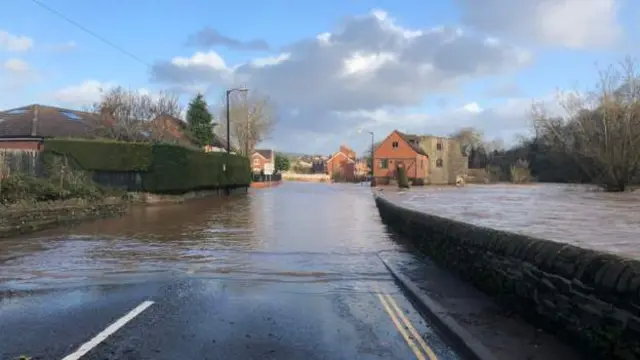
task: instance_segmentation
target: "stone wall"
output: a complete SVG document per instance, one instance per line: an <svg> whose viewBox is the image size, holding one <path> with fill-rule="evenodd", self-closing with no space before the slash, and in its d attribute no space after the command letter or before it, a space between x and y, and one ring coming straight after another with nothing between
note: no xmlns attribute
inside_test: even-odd
<svg viewBox="0 0 640 360"><path fill-rule="evenodd" d="M584 351L586 358L625 359L640 359L640 261L633 260L565 244L476 226L403 208L377 195L376 203L383 221L391 228L412 240L416 247L442 266L449 269L520 314L530 322L571 342Z"/></svg>
<svg viewBox="0 0 640 360"><path fill-rule="evenodd" d="M0 238L18 235L31 232L39 231L72 223L80 221L118 215L127 211L128 203L121 201L109 201L101 203L90 203L78 201L69 201L65 202L54 202L35 205L28 208L6 208L0 209Z"/></svg>

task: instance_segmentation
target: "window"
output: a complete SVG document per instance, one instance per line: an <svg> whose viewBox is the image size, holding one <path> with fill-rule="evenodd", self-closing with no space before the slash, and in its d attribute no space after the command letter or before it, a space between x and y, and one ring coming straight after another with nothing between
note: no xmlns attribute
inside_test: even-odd
<svg viewBox="0 0 640 360"><path fill-rule="evenodd" d="M443 146L442 142L438 142L436 145L436 147L438 151L442 151L443 150Z"/></svg>
<svg viewBox="0 0 640 360"><path fill-rule="evenodd" d="M253 160L253 164L255 165L259 165L260 161L258 158L256 158Z"/></svg>
<svg viewBox="0 0 640 360"><path fill-rule="evenodd" d="M383 169L387 169L388 167L388 159L381 159L379 162L380 168Z"/></svg>
<svg viewBox="0 0 640 360"><path fill-rule="evenodd" d="M398 141L393 141L392 144L392 148L394 149L396 149L400 146L399 145Z"/></svg>
<svg viewBox="0 0 640 360"><path fill-rule="evenodd" d="M436 162L436 167L443 167L443 160L441 159L437 159Z"/></svg>
<svg viewBox="0 0 640 360"><path fill-rule="evenodd" d="M77 121L81 120L81 117L78 115L72 112L64 110L63 110L59 112L68 119L72 121Z"/></svg>

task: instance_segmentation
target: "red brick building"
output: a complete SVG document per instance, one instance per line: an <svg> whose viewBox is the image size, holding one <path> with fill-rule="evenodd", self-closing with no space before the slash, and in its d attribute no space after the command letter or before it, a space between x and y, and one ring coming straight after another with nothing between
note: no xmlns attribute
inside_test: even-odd
<svg viewBox="0 0 640 360"><path fill-rule="evenodd" d="M327 161L327 173L332 177L338 177L347 181L353 181L355 178L356 156L355 152L342 144L339 151L333 154Z"/></svg>
<svg viewBox="0 0 640 360"><path fill-rule="evenodd" d="M397 169L400 165L405 167L408 178L413 181L420 182L427 178L429 173L429 158L425 152L420 148L420 136L408 134L395 130L385 138L375 150L374 157L374 169L373 174L377 184L384 184L396 179L397 175Z"/></svg>
<svg viewBox="0 0 640 360"><path fill-rule="evenodd" d="M253 173L259 173L264 170L265 170L265 166L269 167L270 166L275 167L275 153L273 150L255 149L251 157L251 165Z"/></svg>

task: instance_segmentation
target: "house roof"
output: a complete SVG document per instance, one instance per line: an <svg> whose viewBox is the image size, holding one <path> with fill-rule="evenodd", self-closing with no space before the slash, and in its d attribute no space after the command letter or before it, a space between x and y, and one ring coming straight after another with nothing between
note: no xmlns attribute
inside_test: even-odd
<svg viewBox="0 0 640 360"><path fill-rule="evenodd" d="M273 155L273 150L269 149L256 149L255 148L254 153L258 153L258 154L266 159L272 159Z"/></svg>
<svg viewBox="0 0 640 360"><path fill-rule="evenodd" d="M428 156L424 150L420 147L420 141L422 140L422 136L417 135L413 134L407 134L396 130L395 132L417 153L423 155Z"/></svg>
<svg viewBox="0 0 640 360"><path fill-rule="evenodd" d="M98 122L98 117L94 114L86 112L64 109L55 107L35 105L36 104L4 111L0 111L0 137L10 138L13 137L91 137Z"/></svg>
<svg viewBox="0 0 640 360"><path fill-rule="evenodd" d="M90 112L34 104L0 112L0 138L35 137L41 138L56 137L93 138L105 135L102 131L113 125L113 121L109 121L109 117ZM150 121L142 121L139 130L141 137L159 140L172 140L180 143L191 144L188 134L182 133L182 129L186 129L186 123L180 119L167 115L161 115ZM165 127L162 120L174 123L180 134Z"/></svg>
<svg viewBox="0 0 640 360"><path fill-rule="evenodd" d="M346 154L342 151L339 151L335 153L327 160L327 162L331 162L335 158L338 156L342 156L346 158L348 162L352 163L355 162L355 158L353 158Z"/></svg>

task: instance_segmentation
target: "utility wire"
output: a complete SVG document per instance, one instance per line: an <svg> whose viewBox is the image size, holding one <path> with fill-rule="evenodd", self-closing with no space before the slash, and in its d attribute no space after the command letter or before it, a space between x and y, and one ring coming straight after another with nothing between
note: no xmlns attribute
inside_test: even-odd
<svg viewBox="0 0 640 360"><path fill-rule="evenodd" d="M150 64L139 57L121 47L96 33L87 28L66 16L60 12L52 8L38 0L31 0L33 3L49 12L62 19L86 33L101 41L106 44L134 60L148 67L152 67Z"/></svg>

